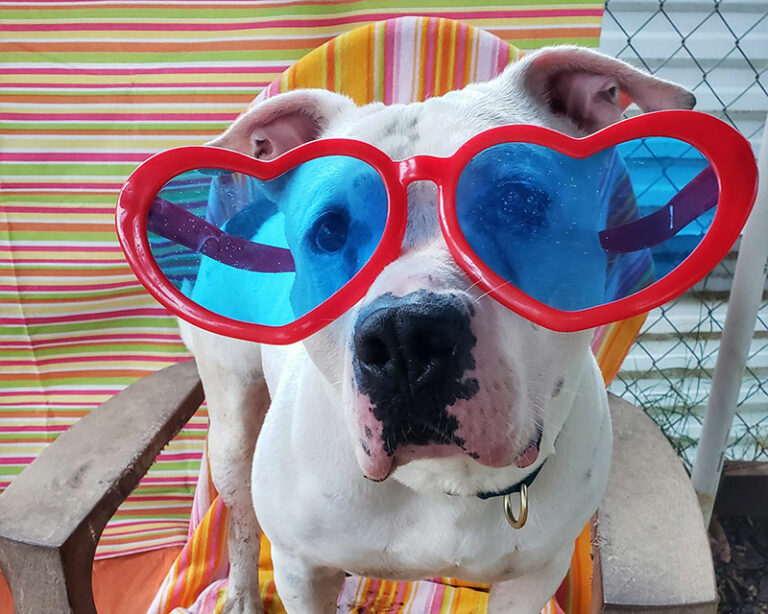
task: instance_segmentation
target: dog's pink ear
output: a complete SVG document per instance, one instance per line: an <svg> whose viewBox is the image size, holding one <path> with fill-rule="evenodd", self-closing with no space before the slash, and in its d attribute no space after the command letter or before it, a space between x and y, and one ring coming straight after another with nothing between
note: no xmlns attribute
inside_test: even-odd
<svg viewBox="0 0 768 614"><path fill-rule="evenodd" d="M635 68L624 62L589 49L570 46L545 48L523 59L521 69L524 86L536 99L548 105L554 114L567 116L583 131L591 133L619 120L623 111L631 102L635 102L644 112L666 109L691 109L696 101L692 93L678 85L652 76Z"/></svg>
<svg viewBox="0 0 768 614"><path fill-rule="evenodd" d="M299 145L317 138L325 129L337 114L346 109L355 107L354 102L348 97L324 90L307 90L290 91L254 105L234 122L224 134L207 144L214 146L231 149L265 160L272 159Z"/></svg>

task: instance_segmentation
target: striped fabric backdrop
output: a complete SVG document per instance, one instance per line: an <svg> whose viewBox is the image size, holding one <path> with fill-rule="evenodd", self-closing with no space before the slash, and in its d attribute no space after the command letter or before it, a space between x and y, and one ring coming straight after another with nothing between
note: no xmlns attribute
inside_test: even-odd
<svg viewBox="0 0 768 614"><path fill-rule="evenodd" d="M298 59L336 35L366 23L413 13L451 17L485 29L525 50L552 43L597 44L603 4L567 0L528 2L504 0L422 0L416 9L409 1L174 1L50 1L0 3L0 490L67 426L135 379L187 357L173 319L141 289L125 263L113 230L114 203L122 181L137 164L155 152L175 146L204 143L231 122L258 93ZM185 543L207 418L204 408L172 443L106 529L97 553L101 557Z"/></svg>

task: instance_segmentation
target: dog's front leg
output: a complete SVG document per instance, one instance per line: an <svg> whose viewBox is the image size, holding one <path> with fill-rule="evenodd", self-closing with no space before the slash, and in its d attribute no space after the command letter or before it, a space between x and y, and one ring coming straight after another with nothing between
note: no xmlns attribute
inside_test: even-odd
<svg viewBox="0 0 768 614"><path fill-rule="evenodd" d="M261 370L260 346L220 337L194 329L184 330L187 345L193 349L204 388L209 411L208 452L212 480L222 500L229 509L230 515L228 541L228 553L230 565L227 599L223 614L262 614L263 608L259 594L258 569L261 530L254 512L251 494L251 473L254 448L271 400Z"/></svg>
<svg viewBox="0 0 768 614"><path fill-rule="evenodd" d="M568 571L572 554L572 548L566 548L561 551L543 567L535 571L507 581L493 584L490 590L487 610L488 614L538 614L555 592Z"/></svg>
<svg viewBox="0 0 768 614"><path fill-rule="evenodd" d="M271 551L274 569L274 579L277 591L288 614L335 614L338 597L343 585L345 574L342 570L315 565L292 554L287 553L273 544Z"/></svg>
<svg viewBox="0 0 768 614"><path fill-rule="evenodd" d="M257 381L236 385L232 381L226 390L221 389L221 383L206 388L209 409L210 423L208 437L208 449L212 478L220 496L230 511L228 542L228 551L230 566L227 599L223 614L260 614L263 610L259 594L258 573L258 563L260 548L260 527L254 512L251 495L250 478L253 454L257 438L270 401L265 381L260 376Z"/></svg>

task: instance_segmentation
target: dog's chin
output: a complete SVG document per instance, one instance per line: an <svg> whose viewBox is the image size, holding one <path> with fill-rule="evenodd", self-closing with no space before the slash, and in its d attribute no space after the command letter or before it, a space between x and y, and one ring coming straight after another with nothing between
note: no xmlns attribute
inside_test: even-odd
<svg viewBox="0 0 768 614"><path fill-rule="evenodd" d="M453 455L444 457L413 460L397 467L390 478L414 490L424 493L461 496L476 496L482 494L502 493L514 485L522 481L538 468L543 460L540 455L535 461L523 468L514 463L504 467L488 467L464 455Z"/></svg>

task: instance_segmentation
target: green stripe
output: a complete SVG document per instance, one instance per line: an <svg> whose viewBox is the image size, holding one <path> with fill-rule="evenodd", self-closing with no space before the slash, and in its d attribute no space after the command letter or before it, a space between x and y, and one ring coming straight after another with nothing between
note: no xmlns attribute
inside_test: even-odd
<svg viewBox="0 0 768 614"><path fill-rule="evenodd" d="M87 292L80 293L78 292L59 293L55 292L47 293L40 293L20 291L16 292L15 296L24 300L38 300L42 299L49 300L60 300L64 302L71 302L75 297L79 298L103 300L106 299L119 298L125 296L139 296L146 294L138 287L130 290L113 291Z"/></svg>
<svg viewBox="0 0 768 614"><path fill-rule="evenodd" d="M120 361L122 355L139 353L143 355L155 357L159 356L164 357L168 355L188 355L188 351L184 345L180 343L175 345L158 343L144 344L127 342L123 343L113 343L95 346L87 343L72 347L46 347L23 351L15 349L3 350L3 356L10 358L32 356L36 358L61 357L86 353L91 353L98 358L103 359L102 353L110 353L110 360Z"/></svg>
<svg viewBox="0 0 768 614"><path fill-rule="evenodd" d="M20 336L49 335L66 332L106 330L125 332L129 328L150 328L154 330L163 329L174 335L179 331L174 317L157 315L150 317L125 317L100 319L96 321L43 324L38 325L30 323L25 326L3 325L2 330L3 336Z"/></svg>
<svg viewBox="0 0 768 614"><path fill-rule="evenodd" d="M72 376L63 376L43 380L36 382L45 387L61 385L94 385L94 380L92 376L84 376L80 377ZM98 379L99 386L127 386L136 381L136 377L122 376L103 376ZM0 382L0 389L9 389L30 386L30 381L8 381L4 380Z"/></svg>
<svg viewBox="0 0 768 614"><path fill-rule="evenodd" d="M42 431L46 427L41 427L41 432L33 432L29 431L25 432L8 432L0 430L0 441L27 440L38 440L43 439L40 443L41 451L49 443L55 440L59 433L54 433Z"/></svg>
<svg viewBox="0 0 768 614"><path fill-rule="evenodd" d="M76 233L70 232L57 232L14 230L9 233L11 240L26 241L39 241L42 245L46 245L51 241L64 241L76 243L91 242L116 242L115 232L84 231L80 231Z"/></svg>
<svg viewBox="0 0 768 614"><path fill-rule="evenodd" d="M70 204L81 205L91 205L91 204L108 206L114 208L115 200L114 195L94 194L87 194L50 193L32 194L24 193L20 195L12 195L0 190L0 203L25 205L42 204L66 205L61 207L63 213L71 210Z"/></svg>
<svg viewBox="0 0 768 614"><path fill-rule="evenodd" d="M597 47L600 39L591 37L562 37L558 38L530 39L515 39L514 44L522 50L532 50L547 46L569 44L593 47Z"/></svg>
<svg viewBox="0 0 768 614"><path fill-rule="evenodd" d="M88 162L66 163L60 162L4 164L2 168L2 176L9 176L30 175L43 176L56 175L59 180L63 177L92 175L101 176L128 176L136 167L136 163L129 163L102 161ZM99 153L93 153L94 157L98 157Z"/></svg>

